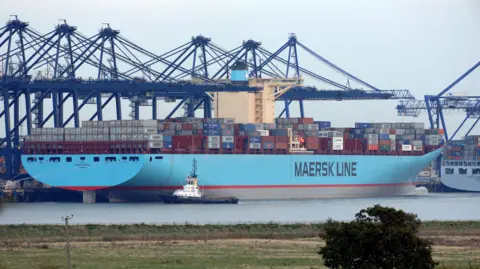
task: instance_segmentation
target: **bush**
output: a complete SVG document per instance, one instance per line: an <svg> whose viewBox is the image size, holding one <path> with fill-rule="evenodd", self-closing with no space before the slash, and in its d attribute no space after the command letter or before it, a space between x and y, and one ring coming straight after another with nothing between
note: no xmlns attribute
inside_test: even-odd
<svg viewBox="0 0 480 269"><path fill-rule="evenodd" d="M320 236L327 244L319 249L318 254L323 256L324 264L327 268L358 269L425 269L431 269L437 265L433 260L431 242L416 236L421 223L416 215L392 208L377 205L362 210L355 215L355 220L346 223L333 221L329 219L324 227L324 232Z"/></svg>

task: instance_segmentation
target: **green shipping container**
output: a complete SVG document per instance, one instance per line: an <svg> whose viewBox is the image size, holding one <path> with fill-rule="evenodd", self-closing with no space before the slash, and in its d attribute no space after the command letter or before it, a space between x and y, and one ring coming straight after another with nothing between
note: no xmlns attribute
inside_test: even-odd
<svg viewBox="0 0 480 269"><path fill-rule="evenodd" d="M391 149L390 145L380 145L379 148L380 151L389 151Z"/></svg>

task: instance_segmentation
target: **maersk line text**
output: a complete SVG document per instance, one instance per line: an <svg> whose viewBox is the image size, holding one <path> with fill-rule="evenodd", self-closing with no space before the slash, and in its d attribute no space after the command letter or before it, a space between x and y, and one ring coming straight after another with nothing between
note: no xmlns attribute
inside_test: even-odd
<svg viewBox="0 0 480 269"><path fill-rule="evenodd" d="M357 162L295 162L295 177L305 177L334 176L338 177L343 176L348 176L352 177L357 176Z"/></svg>

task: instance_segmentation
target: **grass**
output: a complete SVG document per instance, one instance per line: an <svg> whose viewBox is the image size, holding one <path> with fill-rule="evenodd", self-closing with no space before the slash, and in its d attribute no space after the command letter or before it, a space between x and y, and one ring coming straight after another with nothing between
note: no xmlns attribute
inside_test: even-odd
<svg viewBox="0 0 480 269"><path fill-rule="evenodd" d="M74 225L69 227L72 248L71 252L73 268L231 268L323 268L321 257L315 253L322 242L317 238L323 224L285 224L270 223L264 224L210 225L147 225L143 224L131 225ZM43 269L66 268L66 257L64 227L52 225L0 225L0 269L25 268L39 268ZM453 269L468 268L480 268L480 222L424 222L421 232L422 236L430 238L434 243L434 259L442 263L439 268Z"/></svg>

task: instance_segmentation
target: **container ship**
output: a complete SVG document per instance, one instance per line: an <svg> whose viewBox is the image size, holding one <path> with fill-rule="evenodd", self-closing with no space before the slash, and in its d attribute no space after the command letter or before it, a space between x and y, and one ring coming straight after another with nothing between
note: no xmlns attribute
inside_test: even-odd
<svg viewBox="0 0 480 269"><path fill-rule="evenodd" d="M354 128L333 128L329 121L316 121L312 118L280 118L271 123L242 124L227 118L177 118L166 120L135 120L85 121L80 128L46 128L32 129L32 134L24 138L22 162L29 175L42 183L59 188L80 191L95 198L95 192L107 192L111 198L126 201L156 201L161 193L169 194L183 185L185 176L189 173L193 159L197 161L198 173L202 178L201 191L209 196L233 196L243 200L294 199L336 197L352 197L406 195L414 192L416 175L440 155L443 149L442 130L425 129L423 123L356 123Z"/></svg>
<svg viewBox="0 0 480 269"><path fill-rule="evenodd" d="M440 190L443 192L480 192L480 136L476 135L468 136L461 140L453 140L449 142L443 155L441 166L441 186Z"/></svg>

